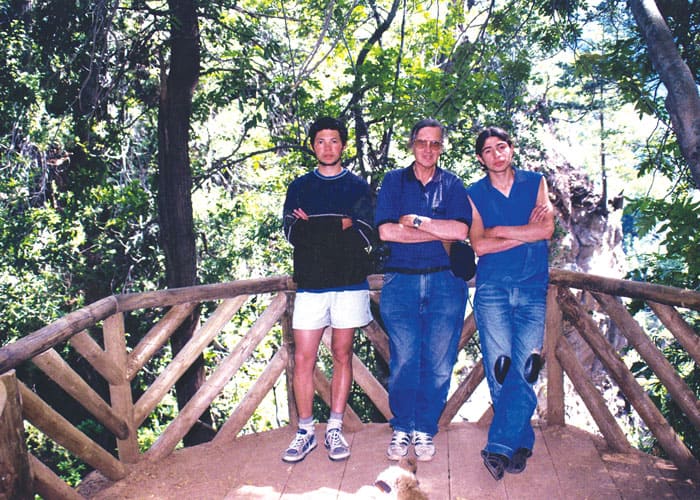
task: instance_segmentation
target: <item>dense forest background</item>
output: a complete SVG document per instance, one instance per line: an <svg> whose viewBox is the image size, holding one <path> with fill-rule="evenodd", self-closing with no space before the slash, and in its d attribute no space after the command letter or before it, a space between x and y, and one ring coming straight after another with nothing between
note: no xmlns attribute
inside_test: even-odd
<svg viewBox="0 0 700 500"><path fill-rule="evenodd" d="M320 113L342 117L352 131L344 162L377 189L386 171L407 164L406 135L416 120L431 115L447 124L451 136L442 163L469 184L480 177L472 145L480 126L495 124L510 130L517 141L520 166L542 170L553 189L562 251L554 256L552 265L698 290L700 286L700 124L700 5L682 1L441 1L357 0L233 1L3 0L0 4L0 50L6 59L0 70L0 328L4 345L76 309L108 295L290 273L290 248L281 234L281 207L287 183L314 165L305 128ZM143 428L143 442L187 400L206 373L206 355L178 384L173 403ZM659 324L646 326L695 392L700 394L700 371ZM643 362L634 367L673 424L691 430L684 437L695 456L700 456L699 440ZM54 467L77 482L83 469L35 436L33 446L45 455L56 454ZM185 440L189 444L206 440L222 409L217 406ZM197 311L175 335L166 359L184 345L204 311ZM146 314L127 318L132 343L153 319ZM249 324L259 304L252 303L236 321ZM25 369L38 392L47 387L38 373ZM256 417L261 428L281 423L275 415ZM138 383L145 385L159 367L153 365ZM77 413L74 417L90 433L90 420ZM651 449L654 443L640 435L640 446ZM644 318L644 305L632 304L635 313ZM72 360L89 380L89 369ZM56 407L68 404L57 395Z"/></svg>

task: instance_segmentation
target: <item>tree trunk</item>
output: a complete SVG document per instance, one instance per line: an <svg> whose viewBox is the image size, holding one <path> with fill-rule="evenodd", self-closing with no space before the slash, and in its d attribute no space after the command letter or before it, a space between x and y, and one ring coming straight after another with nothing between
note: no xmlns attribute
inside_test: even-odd
<svg viewBox="0 0 700 500"><path fill-rule="evenodd" d="M169 0L170 14L170 55L169 74L161 86L158 131L159 148L158 205L161 243L165 256L167 287L174 288L195 285L197 265L191 194L192 180L188 144L193 92L198 82L200 58L198 20L195 2L191 0ZM178 407L182 409L205 380L204 362L201 356L176 384ZM172 336L171 341L174 356L191 339L200 314L197 309ZM184 439L186 446L208 441L211 437L204 426L196 425ZM208 409L200 419L210 427L211 418Z"/></svg>
<svg viewBox="0 0 700 500"><path fill-rule="evenodd" d="M668 92L666 104L682 153L689 165L696 187L700 188L700 96L692 73L682 58L673 40L671 32L653 0L629 0L629 5L648 49L649 56Z"/></svg>

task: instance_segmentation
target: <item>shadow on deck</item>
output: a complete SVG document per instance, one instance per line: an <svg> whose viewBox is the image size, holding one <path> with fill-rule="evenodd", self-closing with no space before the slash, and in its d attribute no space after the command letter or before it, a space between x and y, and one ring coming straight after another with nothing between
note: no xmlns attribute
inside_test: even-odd
<svg viewBox="0 0 700 500"><path fill-rule="evenodd" d="M245 499L256 500L279 499L318 499L373 498L365 492L380 472L391 464L385 457L385 449L392 434L388 424L367 424L362 431L345 434L352 447L352 456L345 462L333 462L328 459L322 443L303 462L293 465L280 461L281 452L294 434L291 427L241 437L228 445L208 444L178 450L156 463L143 462L135 466L125 479L112 484L95 478L85 480L81 488L81 494L94 499ZM434 438L438 451L434 461L419 463L417 475L423 490L434 500L457 499L485 499L542 498L550 499L617 498L629 499L650 498L700 498L700 487L682 476L671 462L637 452L625 454L609 452L601 439L574 427L536 427L537 441L526 471L519 475L508 475L500 482L495 482L482 465L479 452L486 439L487 429L473 423L453 423ZM323 436L324 425L318 425L317 436Z"/></svg>

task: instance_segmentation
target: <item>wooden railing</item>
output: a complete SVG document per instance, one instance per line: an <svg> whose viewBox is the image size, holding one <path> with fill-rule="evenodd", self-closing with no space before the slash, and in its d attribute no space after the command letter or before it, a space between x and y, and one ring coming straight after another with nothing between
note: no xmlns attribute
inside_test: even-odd
<svg viewBox="0 0 700 500"><path fill-rule="evenodd" d="M109 297L74 312L0 350L0 492L10 492L10 498L29 498L35 492L47 498L80 498L78 494L47 467L27 451L23 430L23 419L112 481L125 478L130 465L145 459L158 461L170 454L277 323L281 325L284 340L260 376L218 430L213 440L223 442L234 440L282 374L286 372L290 423L296 421L292 384L293 342L290 323L295 284L286 276ZM562 332L565 322L574 327L592 349L673 462L689 477L700 480L700 465L656 407L582 305L581 292L590 293L655 373L695 428L700 431L700 402L622 304L620 297L644 300L695 361L700 363L700 336L684 321L676 307L700 311L700 293L661 286L606 278L553 269L549 293L545 345L547 381L547 424L565 425L563 373L567 373L612 451L630 451L630 444ZM204 384L146 451L138 449L137 431L191 364L219 335L252 294L271 296L266 308L232 351L212 369ZM16 378L14 368L31 361L83 407L116 438L116 450L105 450L44 402L40 396ZM130 383L194 309L201 303L217 302L216 309L204 319L195 334L138 399L134 400ZM67 343L105 379L109 387L109 405L62 359L57 349ZM484 378L484 368L480 359L454 390L440 419L440 427L447 426ZM129 353L126 346L125 313L156 308L170 308ZM357 356L353 357L353 378L385 418L391 417L386 390ZM389 351L387 335L375 320L362 330L380 357L388 361ZM320 369L316 370L314 382L317 393L329 404L331 385ZM459 345L462 350L477 332L471 313L465 320ZM358 430L364 424L352 408L347 408L345 424L349 430ZM377 303L381 288L381 276L371 276L372 299ZM102 327L102 346L88 332ZM329 346L327 334L322 341Z"/></svg>

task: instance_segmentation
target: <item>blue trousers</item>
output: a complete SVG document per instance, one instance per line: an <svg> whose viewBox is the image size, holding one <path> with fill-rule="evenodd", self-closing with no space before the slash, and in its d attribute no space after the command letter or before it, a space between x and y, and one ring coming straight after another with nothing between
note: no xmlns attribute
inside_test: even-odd
<svg viewBox="0 0 700 500"><path fill-rule="evenodd" d="M502 454L510 458L520 448L533 449L535 437L531 422L531 418L537 405L537 399L533 387L532 374L536 378L536 367L531 368L528 359L541 352L544 334L546 299L546 286L526 287L515 287L485 283L477 286L474 303L475 318L479 334L486 375L494 408L494 417L490 426L486 451ZM509 366L504 370L504 358Z"/></svg>
<svg viewBox="0 0 700 500"><path fill-rule="evenodd" d="M450 270L426 274L385 273L380 305L381 315L389 336L390 346L390 375L388 385L390 406L393 416L390 422L394 430L408 432L417 431L435 435L438 430L438 421L445 405L465 313L468 291L465 281L455 277Z"/></svg>

